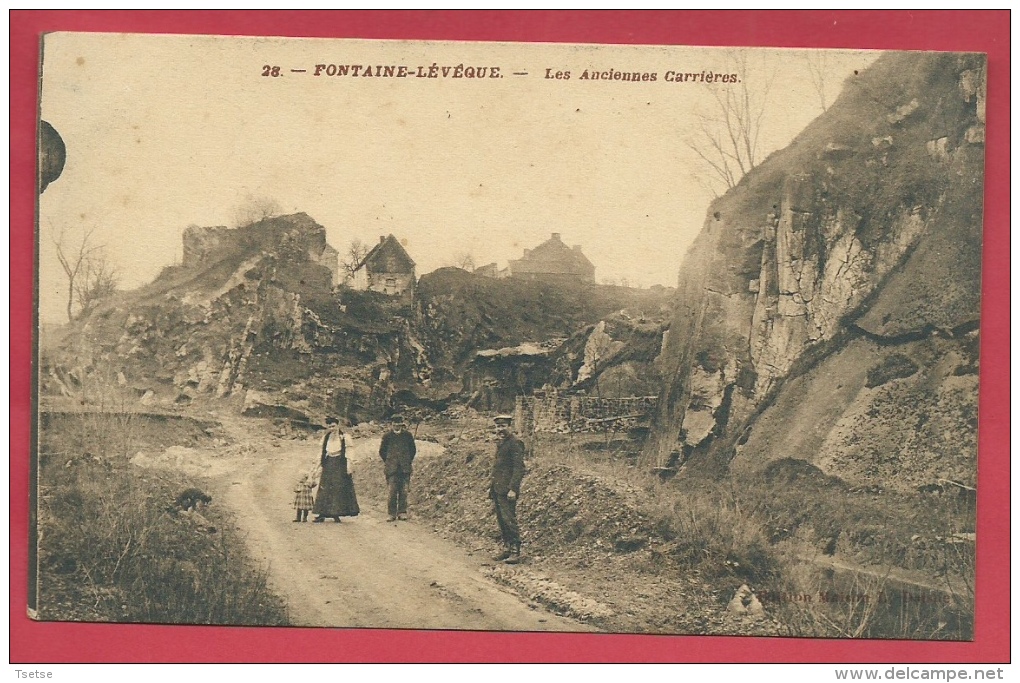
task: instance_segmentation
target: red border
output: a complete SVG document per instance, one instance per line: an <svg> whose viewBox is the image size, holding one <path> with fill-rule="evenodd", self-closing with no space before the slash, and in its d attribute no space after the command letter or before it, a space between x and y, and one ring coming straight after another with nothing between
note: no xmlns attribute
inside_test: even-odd
<svg viewBox="0 0 1020 683"><path fill-rule="evenodd" d="M1009 662L1009 488L1009 11L812 11L584 12L330 11L10 11L11 100L11 277L10 662L22 663L105 662L531 661L536 662ZM980 430L978 589L975 642L970 643L868 642L773 639L751 643L736 638L708 637L242 628L36 623L26 618L28 461L30 430L34 165L38 39L40 33L54 30L553 42L836 47L987 52L989 57Z"/></svg>

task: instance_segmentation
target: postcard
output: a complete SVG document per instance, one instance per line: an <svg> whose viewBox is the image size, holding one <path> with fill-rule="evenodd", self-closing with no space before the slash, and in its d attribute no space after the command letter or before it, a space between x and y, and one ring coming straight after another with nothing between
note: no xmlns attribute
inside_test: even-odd
<svg viewBox="0 0 1020 683"><path fill-rule="evenodd" d="M38 350L28 608L37 621L967 641L974 639L978 485L978 408L987 62L979 53L331 39L55 32L42 37L37 244Z"/></svg>

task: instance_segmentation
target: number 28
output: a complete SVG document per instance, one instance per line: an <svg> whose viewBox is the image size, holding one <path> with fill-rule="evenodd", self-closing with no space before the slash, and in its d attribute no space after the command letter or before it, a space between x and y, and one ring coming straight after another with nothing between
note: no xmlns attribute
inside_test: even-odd
<svg viewBox="0 0 1020 683"><path fill-rule="evenodd" d="M264 77L278 77L281 75L279 66L264 65L263 70L261 75Z"/></svg>

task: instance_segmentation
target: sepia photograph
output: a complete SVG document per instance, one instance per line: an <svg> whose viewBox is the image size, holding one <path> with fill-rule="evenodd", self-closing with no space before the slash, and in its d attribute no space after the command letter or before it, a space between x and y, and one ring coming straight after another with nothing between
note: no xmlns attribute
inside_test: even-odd
<svg viewBox="0 0 1020 683"><path fill-rule="evenodd" d="M975 638L979 385L987 66L985 54L959 52L388 40L57 32L42 36L39 95L34 432L30 510L28 612L35 621L943 641Z"/></svg>

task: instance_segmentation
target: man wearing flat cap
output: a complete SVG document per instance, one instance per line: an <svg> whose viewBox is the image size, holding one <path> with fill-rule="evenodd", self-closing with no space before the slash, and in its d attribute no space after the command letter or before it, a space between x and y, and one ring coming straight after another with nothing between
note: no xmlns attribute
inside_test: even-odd
<svg viewBox="0 0 1020 683"><path fill-rule="evenodd" d="M412 463L416 454L416 446L413 436L405 429L403 417L398 415L391 419L392 429L382 437L379 454L384 463L384 470L388 488L388 521L407 520L407 495L412 469Z"/></svg>
<svg viewBox="0 0 1020 683"><path fill-rule="evenodd" d="M512 416L500 415L494 419L498 442L491 477L489 495L493 502L504 548L494 559L512 564L521 562L521 546L520 533L516 513L516 506L525 469L524 459L525 449L523 442L512 433Z"/></svg>

